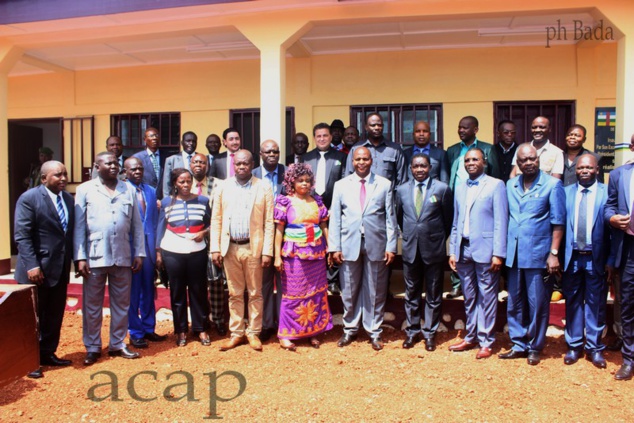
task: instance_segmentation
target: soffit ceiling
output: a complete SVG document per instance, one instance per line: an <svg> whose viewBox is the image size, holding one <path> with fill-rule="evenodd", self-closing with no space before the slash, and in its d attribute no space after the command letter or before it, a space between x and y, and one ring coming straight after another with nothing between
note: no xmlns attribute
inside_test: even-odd
<svg viewBox="0 0 634 423"><path fill-rule="evenodd" d="M158 19L163 12L154 10L122 17L118 15L72 19L72 29L111 26L112 30L95 39L47 43L37 42L39 36L46 37L47 26L55 23L43 22L34 29L33 25L0 25L0 37L17 37L30 36L24 48L24 57L14 66L9 75L14 76L47 72L72 71L158 64L250 59L259 59L259 51L243 34L231 25L205 29L173 30L171 25L168 33L155 30L143 34L119 35L117 25L140 25ZM546 46L546 28L560 25L567 28L567 39L553 40L550 45L572 44L581 41L574 39L574 21L590 26L598 25L600 17L587 9L563 14L530 14L451 17L430 17L400 19L347 20L315 22L307 32L288 49L288 57L308 57L316 55L345 54L360 52L523 46Z"/></svg>

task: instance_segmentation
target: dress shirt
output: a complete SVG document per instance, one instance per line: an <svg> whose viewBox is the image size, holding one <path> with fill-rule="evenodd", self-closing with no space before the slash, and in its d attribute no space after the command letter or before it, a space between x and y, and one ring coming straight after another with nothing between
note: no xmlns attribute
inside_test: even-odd
<svg viewBox="0 0 634 423"><path fill-rule="evenodd" d="M61 202L66 217L67 225L68 223L69 216L67 207L65 202L62 196L61 192L58 194L56 194L51 191L47 188L46 189L48 194L52 201L55 208L57 208L57 198L60 197L62 201Z"/></svg>
<svg viewBox="0 0 634 423"><path fill-rule="evenodd" d="M377 175L384 177L392 182L392 188L402 184L407 180L407 167L403 153L401 148L398 144L382 139L377 147L371 141L366 139L364 142L359 142L352 148L352 152L357 148L361 146L367 147L372 156L371 172ZM354 173L354 169L352 163L353 154L349 154L346 169L346 174L350 174Z"/></svg>
<svg viewBox="0 0 634 423"><path fill-rule="evenodd" d="M278 186L278 179L280 175L278 175L277 166L277 164L275 170L271 172L267 170L263 165L261 169L262 171L262 178L270 184L273 192L273 198L275 199L278 194L277 190Z"/></svg>
<svg viewBox="0 0 634 423"><path fill-rule="evenodd" d="M430 144L428 144L424 147L422 147L422 148L416 145L413 146L413 153L412 157L417 154L426 154L428 157L430 154Z"/></svg>
<svg viewBox="0 0 634 423"><path fill-rule="evenodd" d="M198 153L194 152L191 152L193 153L189 154L184 151L181 152L181 153L185 170L186 169L189 170L191 169L191 159L193 156L194 155Z"/></svg>
<svg viewBox="0 0 634 423"><path fill-rule="evenodd" d="M592 251L591 241L592 242L592 225L594 214L594 210L598 186L596 180L591 186L587 187L578 184L577 194L575 198L575 209L573 235L574 233L574 244L573 248L576 249L576 237L578 225L579 206L583 195L582 190L587 188L590 192L586 193L587 196L587 201L588 209L586 215L586 251Z"/></svg>
<svg viewBox="0 0 634 423"><path fill-rule="evenodd" d="M459 157L458 158L458 162L454 184L454 187L456 187L460 184L465 182L469 177L469 176L464 166L464 157L470 149L478 147L478 139L476 138L473 143L468 146L462 141L460 143L461 148Z"/></svg>
<svg viewBox="0 0 634 423"><path fill-rule="evenodd" d="M473 182L473 184L469 184L465 183L467 186L465 206L465 215L463 229L462 238L468 240L470 233L470 211L474 201L476 200L475 196L479 188L479 185L483 179L484 173L477 178Z"/></svg>
<svg viewBox="0 0 634 423"><path fill-rule="evenodd" d="M225 212L229 212L231 217L229 231L231 240L236 241L242 241L250 238L250 220L253 201L252 178L246 184L242 185L235 179L228 183L234 183L236 190L232 200L231 209Z"/></svg>
<svg viewBox="0 0 634 423"><path fill-rule="evenodd" d="M423 199L423 207L424 205L424 201L427 189L429 184L430 179L429 177L424 180L420 182L414 180L414 187L412 191L413 199L413 204L415 204L416 200L417 191L419 190L419 184L423 183L422 184L421 194Z"/></svg>
<svg viewBox="0 0 634 423"><path fill-rule="evenodd" d="M157 179L160 179L160 168L161 164L160 157L160 150L159 152L158 148L156 152L152 152L149 148L146 148L146 151L149 157L151 162L153 163L152 157L154 156L156 159L156 163L157 161L158 168L153 169L156 175ZM160 186L160 182L159 180L159 184Z"/></svg>
<svg viewBox="0 0 634 423"><path fill-rule="evenodd" d="M235 153L230 152L232 151L227 151L226 170L226 172L227 178L231 177L235 175L234 170L232 167L233 163L235 159ZM232 161L232 154L234 155Z"/></svg>

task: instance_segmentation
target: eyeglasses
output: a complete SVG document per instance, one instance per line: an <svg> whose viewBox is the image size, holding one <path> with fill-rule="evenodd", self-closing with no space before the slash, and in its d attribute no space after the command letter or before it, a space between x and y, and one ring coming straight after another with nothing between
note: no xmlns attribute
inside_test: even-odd
<svg viewBox="0 0 634 423"><path fill-rule="evenodd" d="M279 154L280 152L280 150L262 150L261 153L266 154Z"/></svg>

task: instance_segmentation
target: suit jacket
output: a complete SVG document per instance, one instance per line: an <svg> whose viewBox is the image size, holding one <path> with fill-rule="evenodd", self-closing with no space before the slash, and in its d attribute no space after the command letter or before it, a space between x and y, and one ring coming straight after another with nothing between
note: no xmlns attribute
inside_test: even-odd
<svg viewBox="0 0 634 423"><path fill-rule="evenodd" d="M325 190L322 196L323 201L325 206L330 209L333 197L334 186L336 182L343 178L345 170L345 166L347 155L331 147L325 154L326 164L326 183ZM309 165L315 175L315 181L317 178L317 169L320 156L319 149L316 148L302 156L305 163Z"/></svg>
<svg viewBox="0 0 634 423"><path fill-rule="evenodd" d="M603 275L607 263L613 266L614 258L610 250L610 231L608 222L604 218L605 205L607 201L607 186L598 182L592 222L592 254L593 270L599 275ZM564 187L566 198L566 229L564 248L564 270L567 270L570 263L573 251L573 245L575 237L574 228L576 198L578 194L578 183Z"/></svg>
<svg viewBox="0 0 634 423"><path fill-rule="evenodd" d="M272 191L269 184L253 176L251 180L253 195L253 200L249 230L252 256L257 259L262 255L273 256L274 234L275 225L273 219L273 210L274 204ZM219 252L224 257L229 249L230 235L229 231L232 213L233 200L237 195L236 181L234 176L217 185L214 189L214 196L211 223L210 242L210 253Z"/></svg>
<svg viewBox="0 0 634 423"><path fill-rule="evenodd" d="M285 165L288 166L295 163L295 155L296 154L292 153L286 156ZM301 155L299 161L300 163L304 162L305 158L305 154L303 155Z"/></svg>
<svg viewBox="0 0 634 423"><path fill-rule="evenodd" d="M551 249L552 235L552 225L565 225L566 219L565 212L565 195L561 181L540 171L530 190L524 192L522 175L515 177L507 182L507 194L509 205L509 223L507 241L506 266L511 267L516 266L522 269L546 269L546 261Z"/></svg>
<svg viewBox="0 0 634 423"><path fill-rule="evenodd" d="M65 284L69 283L70 265L73 253L74 213L74 201L72 195L62 190L62 197L67 209L67 218L68 222L66 234L64 231L57 212L56 206L51 199L46 188L40 185L23 193L18 200L15 211L15 240L18 250L18 255L15 273L15 279L22 284L30 284L27 273L31 269L39 267L42 271L44 276L43 286L53 287L60 283Z"/></svg>
<svg viewBox="0 0 634 423"><path fill-rule="evenodd" d="M447 184L436 179L428 179L421 215L417 218L414 201L414 191L417 181L413 179L397 187L394 194L397 213L397 218L402 234L402 259L409 264L414 262L418 251L424 263L428 264L446 261L446 240L450 232L453 213L453 203L452 194Z"/></svg>
<svg viewBox="0 0 634 423"><path fill-rule="evenodd" d="M182 151L170 156L166 159L163 167L162 184L162 198L170 194L169 183L171 171L178 168L185 168L191 171L191 169L185 166L183 159ZM195 152L191 155L197 154L199 153Z"/></svg>
<svg viewBox="0 0 634 423"><path fill-rule="evenodd" d="M630 183L634 167L634 163L628 163L611 171L608 184L608 196L604 212L605 221L609 223L610 218L616 214L625 215L631 215L632 211L631 209L632 199L630 195ZM614 258L614 267L620 267L622 259L624 236L625 232L618 229L612 229L612 247Z"/></svg>
<svg viewBox="0 0 634 423"><path fill-rule="evenodd" d="M277 168L277 187L276 191L277 195L286 195L286 190L283 184L286 167L278 163ZM262 169L262 165L252 170L252 175L261 180L263 180Z"/></svg>
<svg viewBox="0 0 634 423"><path fill-rule="evenodd" d="M227 168L228 152L226 151L217 155L216 155L210 167L209 172L209 176L222 180L228 179Z"/></svg>
<svg viewBox="0 0 634 423"><path fill-rule="evenodd" d="M159 162L160 170L159 178L157 178L150 157L147 152L147 148L141 151L134 154L133 157L140 159L143 165L144 169L143 179L142 182L155 188L157 197L162 199L163 195L163 185L158 183L163 180L163 172L165 160L165 153L160 152L160 158Z"/></svg>
<svg viewBox="0 0 634 423"><path fill-rule="evenodd" d="M146 251L146 260L150 260L154 265L156 262L156 237L159 211L157 207L156 190L151 186L141 183L140 187L144 196L146 206L145 215L138 206L138 208L143 228ZM128 180L127 183L136 191L137 187L133 183ZM131 242L132 256L136 256L133 244Z"/></svg>
<svg viewBox="0 0 634 423"><path fill-rule="evenodd" d="M443 149L430 145L430 151L429 155L431 164L430 178L439 180L448 184L450 179L450 168L447 154ZM411 160L414 154L414 146L404 149L405 163L408 170L408 175L410 180L414 178L411 172Z"/></svg>
<svg viewBox="0 0 634 423"><path fill-rule="evenodd" d="M387 179L371 173L366 179L366 200L362 209L359 200L360 184L356 173L335 182L330 217L328 240L328 251L333 252L342 251L344 261L355 261L359 258L362 238L361 228L364 228L365 246L368 258L372 261L383 261L387 252L397 253L397 244L396 221L394 211L391 184Z"/></svg>
<svg viewBox="0 0 634 423"><path fill-rule="evenodd" d="M493 256L506 258L508 219L508 205L506 189L504 182L484 174L476 187L472 188L476 190L473 202L470 206L469 215L469 232L470 250L473 260L478 263L490 263ZM455 188L454 213L450 242L450 254L454 255L457 261L461 258L460 250L466 214L467 186L466 182Z"/></svg>
<svg viewBox="0 0 634 423"><path fill-rule="evenodd" d="M499 174L499 171L497 161L497 157L492 150L493 146L490 144L478 139L476 146L484 152L486 165L485 172L488 175L492 175ZM461 143L453 145L447 149L447 156L450 167L450 179L449 186L453 189L455 189L455 176L457 172L457 168L460 162L459 160L460 154L462 148Z"/></svg>

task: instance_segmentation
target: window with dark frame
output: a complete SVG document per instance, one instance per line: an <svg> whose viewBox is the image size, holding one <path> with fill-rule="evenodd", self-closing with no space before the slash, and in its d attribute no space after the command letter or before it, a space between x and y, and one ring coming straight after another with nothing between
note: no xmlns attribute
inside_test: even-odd
<svg viewBox="0 0 634 423"><path fill-rule="evenodd" d="M160 112L155 113L121 114L111 115L111 134L121 137L124 148L124 154L129 155L145 148L144 135L146 129L152 127L156 128L159 132L160 136L159 148L162 150L168 150L179 149L181 126L181 117L179 112Z"/></svg>
<svg viewBox="0 0 634 423"><path fill-rule="evenodd" d="M367 115L371 113L379 113L383 119L384 125L383 133L385 138L402 145L404 147L409 146L414 144L413 135L414 124L418 121L425 121L429 123L431 132L431 144L437 147L443 148L442 104L438 103L432 104L394 104L372 105L356 105L350 106L350 123L359 130L361 139L366 139L365 124Z"/></svg>
<svg viewBox="0 0 634 423"><path fill-rule="evenodd" d="M561 100L557 101L524 101L502 102L494 102L494 134L497 134L497 126L500 121L505 120L510 120L515 123L517 132L516 137L517 144L532 141L531 126L532 120L538 116L543 116L549 119L551 123L551 132L549 139L552 143L562 149L565 149L565 138L567 130L575 123L576 117L576 102L573 100ZM590 125L584 124L587 128Z"/></svg>

